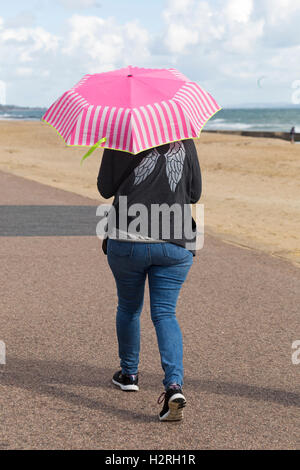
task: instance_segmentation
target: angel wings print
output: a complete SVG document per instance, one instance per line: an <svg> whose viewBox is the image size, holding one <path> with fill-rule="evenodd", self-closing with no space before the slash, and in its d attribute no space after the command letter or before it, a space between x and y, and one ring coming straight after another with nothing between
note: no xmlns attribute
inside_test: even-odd
<svg viewBox="0 0 300 470"><path fill-rule="evenodd" d="M171 191L175 192L176 187L182 176L185 157L186 153L185 148L182 142L175 142L170 144L169 150L164 154L166 165L166 173L169 184ZM144 181L153 171L161 154L154 148L150 152L140 163L134 170L135 176L134 185L137 185Z"/></svg>

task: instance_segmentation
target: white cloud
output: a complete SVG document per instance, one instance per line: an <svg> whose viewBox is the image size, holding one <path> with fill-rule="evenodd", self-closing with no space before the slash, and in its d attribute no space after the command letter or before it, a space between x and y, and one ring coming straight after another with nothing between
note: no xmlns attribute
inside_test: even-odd
<svg viewBox="0 0 300 470"><path fill-rule="evenodd" d="M266 58L266 66L273 72L271 72L273 79L277 81L290 83L294 80L300 78L300 66L299 62L300 52L300 44L292 47L279 50L275 54L268 58Z"/></svg>
<svg viewBox="0 0 300 470"><path fill-rule="evenodd" d="M167 8L162 13L164 18L168 21L172 16L177 15L185 14L190 14L191 10L194 6L194 0L168 0L167 4Z"/></svg>
<svg viewBox="0 0 300 470"><path fill-rule="evenodd" d="M249 21L246 28L241 25L231 29L231 34L227 36L228 38L224 43L224 48L229 52L237 52L241 54L246 53L251 53L255 52L256 48L256 41L262 37L263 35L265 20L261 19L257 21Z"/></svg>
<svg viewBox="0 0 300 470"><path fill-rule="evenodd" d="M199 36L197 31L191 31L187 27L183 25L179 25L171 23L168 29L168 33L165 42L166 45L172 53L176 53L180 54L184 52L189 45L196 44Z"/></svg>
<svg viewBox="0 0 300 470"><path fill-rule="evenodd" d="M72 86L87 73L98 73L130 65L147 66L152 60L149 48L150 40L150 33L140 25L138 21L134 20L120 24L113 16L106 19L95 16L87 16L74 14L68 20L65 26L63 36L53 34L41 27L32 28L28 27L20 27L12 28L6 27L0 28L0 49L1 79L8 83L8 101L21 104L28 98L29 88L26 95L21 89L22 80L31 79L31 92L34 99L48 105L61 93ZM31 102L32 105L38 105L38 101Z"/></svg>
<svg viewBox="0 0 300 470"><path fill-rule="evenodd" d="M219 97L219 101L233 101L239 90L247 89L245 101L247 102L249 85L255 95L258 77L262 75L268 76L268 89L275 93L277 85L288 87L289 81L300 75L299 49L300 45L299 25L300 21L300 2L292 0L213 0L209 1L199 0L180 0L176 2L169 0L162 15L166 26L161 34L161 41L164 45L165 58L176 62L176 67L182 70L186 75L204 85L212 92L214 84L218 84L219 88L231 90L232 96L226 93L224 97ZM281 93L277 87L277 95Z"/></svg>
<svg viewBox="0 0 300 470"><path fill-rule="evenodd" d="M295 13L300 13L300 6L299 1L291 0L264 0L264 3L266 11L266 18L271 25L277 25L288 20L292 19Z"/></svg>
<svg viewBox="0 0 300 470"><path fill-rule="evenodd" d="M48 83L45 88L49 91L55 82L57 73L59 49L60 38L41 27L31 28L20 27L12 28L5 27L5 22L4 25L0 30L0 49L1 79L7 84L7 104L36 105L46 100L40 98L41 88L44 86L42 78L44 70L51 69L51 79L47 79ZM25 88L24 82L30 78Z"/></svg>
<svg viewBox="0 0 300 470"><path fill-rule="evenodd" d="M91 16L83 16L76 14L69 19L69 30L61 53L76 57L80 57L81 62L86 65L87 69L91 74L94 70L100 72L107 68L111 69L121 64L124 65L131 63L141 62L150 56L148 48L149 36L148 32L135 21L120 26L112 16L105 20L99 17Z"/></svg>
<svg viewBox="0 0 300 470"><path fill-rule="evenodd" d="M33 69L29 67L18 67L17 66L16 71L17 76L27 78L25 77L29 77L33 75Z"/></svg>
<svg viewBox="0 0 300 470"><path fill-rule="evenodd" d="M204 0L168 0L162 14L165 24L165 28L161 35L161 41L164 46L166 56L169 52L177 63L181 55L207 53L212 50L217 50L224 53L243 54L267 54L267 49L273 48L272 54L276 54L276 51L283 47L293 47L300 44L299 26L300 20L300 2L293 0L213 0L209 2Z"/></svg>
<svg viewBox="0 0 300 470"><path fill-rule="evenodd" d="M299 1L283 0L264 0L259 6L259 13L265 18L264 41L266 46L276 49L291 47L300 44L299 26L300 22L300 5Z"/></svg>
<svg viewBox="0 0 300 470"><path fill-rule="evenodd" d="M214 14L214 6L205 1L185 0L177 0L177 3L173 0L169 0L166 8L163 12L163 17L166 24L166 30L164 40L164 44L170 52L179 54L186 53L191 45L199 44L204 45L209 43L215 39L221 38L224 31L223 20Z"/></svg>
<svg viewBox="0 0 300 470"><path fill-rule="evenodd" d="M5 23L5 27L15 28L20 27L33 27L36 19L34 12L29 10L23 10L13 17L6 20Z"/></svg>
<svg viewBox="0 0 300 470"><path fill-rule="evenodd" d="M253 0L229 0L225 8L225 13L229 21L236 21L240 23L246 23L249 21L253 8Z"/></svg>
<svg viewBox="0 0 300 470"><path fill-rule="evenodd" d="M14 53L21 62L29 62L34 60L34 54L39 51L44 51L44 52L57 50L59 43L59 38L40 27L32 28L23 28L3 28L0 32L0 45L4 48L7 46L13 48Z"/></svg>
<svg viewBox="0 0 300 470"><path fill-rule="evenodd" d="M98 7L102 5L96 0L59 0L61 4L67 8L73 9L80 8L85 8Z"/></svg>

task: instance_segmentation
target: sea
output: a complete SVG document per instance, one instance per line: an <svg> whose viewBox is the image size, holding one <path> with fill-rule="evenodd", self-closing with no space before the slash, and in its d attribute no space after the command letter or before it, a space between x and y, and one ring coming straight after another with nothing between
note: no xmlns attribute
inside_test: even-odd
<svg viewBox="0 0 300 470"><path fill-rule="evenodd" d="M295 131L300 133L300 106L280 108L228 108L224 107L204 125L203 130L234 130L238 131L242 130L249 131L274 131L289 132L291 127L295 126ZM0 120L40 120L48 108L36 108L0 105Z"/></svg>

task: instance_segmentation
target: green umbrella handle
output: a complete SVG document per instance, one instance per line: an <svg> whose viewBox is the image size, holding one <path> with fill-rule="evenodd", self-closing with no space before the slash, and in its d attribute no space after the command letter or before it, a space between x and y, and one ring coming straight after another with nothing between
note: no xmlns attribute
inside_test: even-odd
<svg viewBox="0 0 300 470"><path fill-rule="evenodd" d="M81 160L81 165L82 163L87 157L91 155L92 152L104 142L106 141L106 137L105 137L101 139L90 148L87 153L83 156Z"/></svg>

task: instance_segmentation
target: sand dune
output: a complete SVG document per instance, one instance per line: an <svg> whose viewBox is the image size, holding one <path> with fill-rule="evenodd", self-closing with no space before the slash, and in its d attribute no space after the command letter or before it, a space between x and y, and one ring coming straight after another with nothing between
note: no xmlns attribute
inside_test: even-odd
<svg viewBox="0 0 300 470"><path fill-rule="evenodd" d="M205 231L212 233L230 243L238 243L246 248L263 250L273 255L283 257L300 267L300 145L292 145L288 142L276 139L258 138L202 132L201 138L196 142L203 179L203 192L200 202L205 206ZM96 181L102 154L102 150L97 150L80 166L80 160L87 148L79 147L67 147L52 128L43 122L17 121L0 121L0 170L83 195L99 201L104 202L97 190Z"/></svg>

